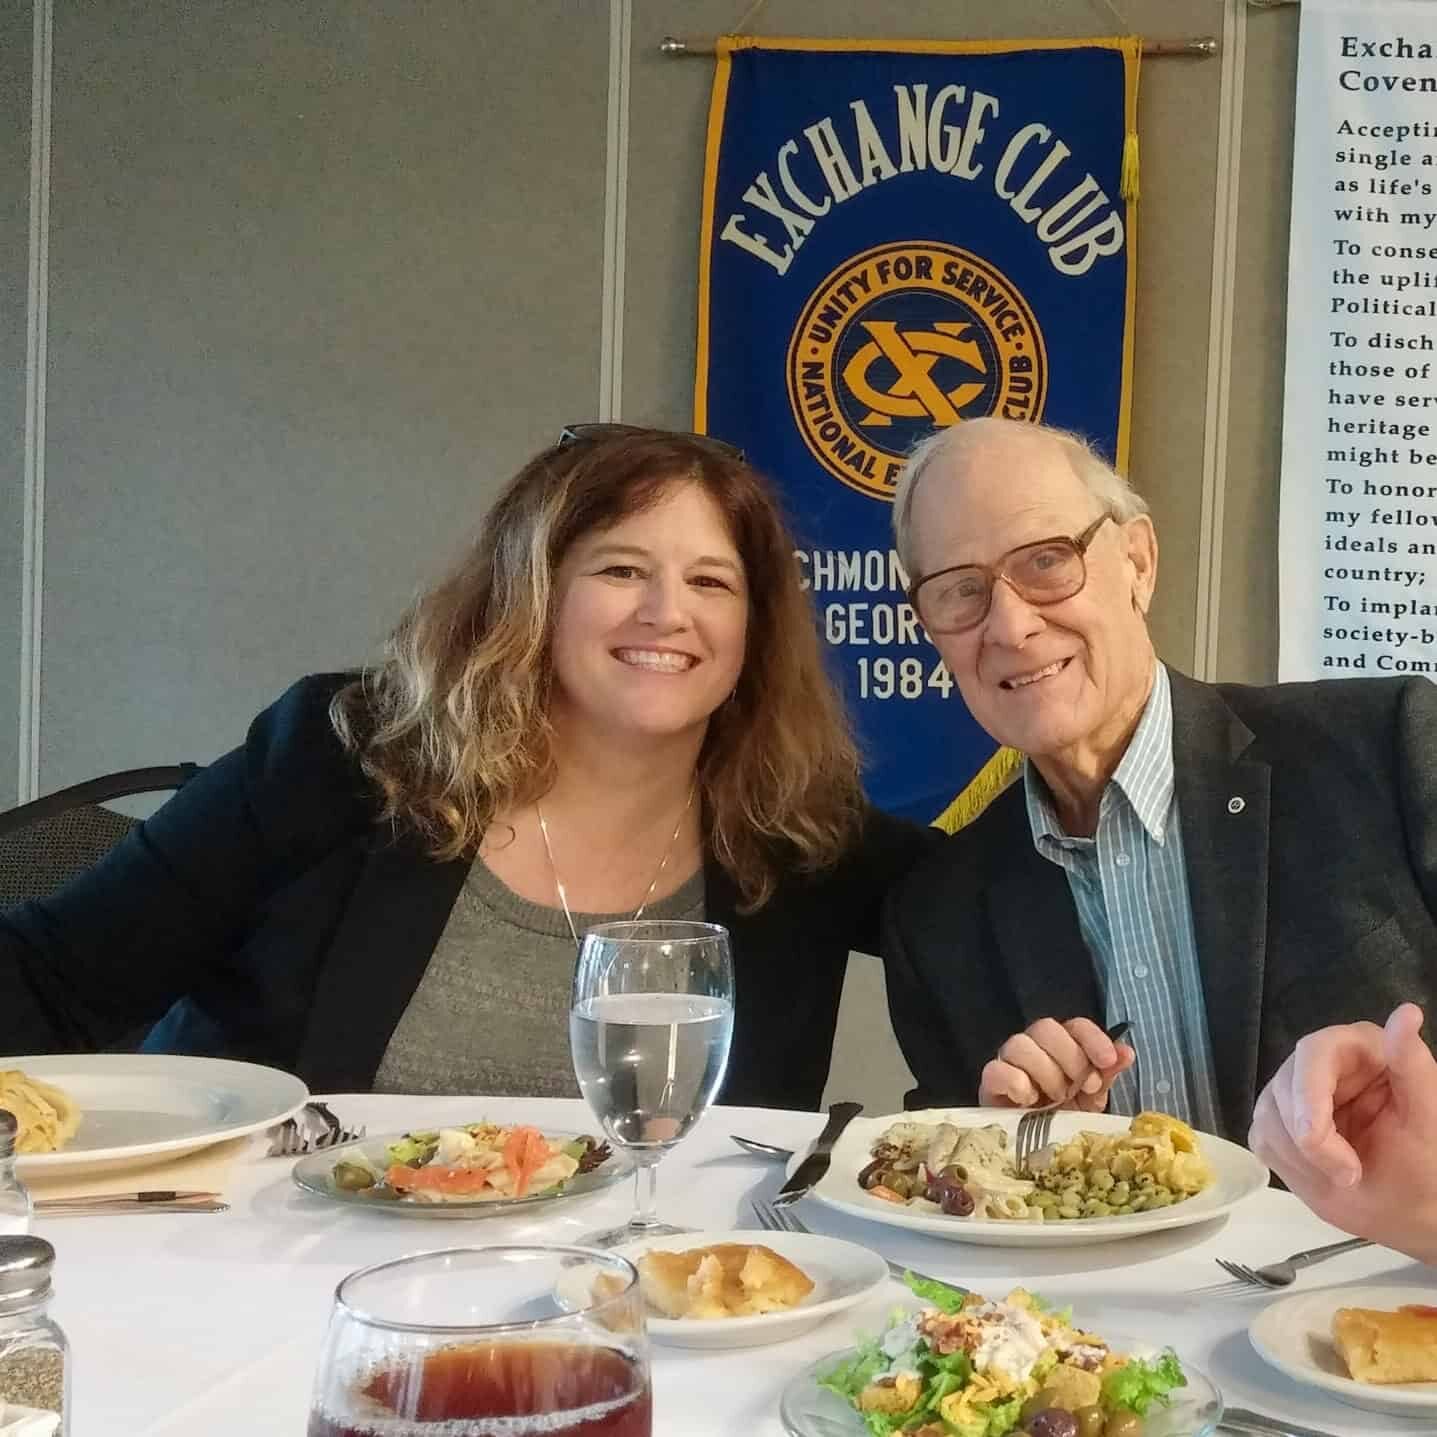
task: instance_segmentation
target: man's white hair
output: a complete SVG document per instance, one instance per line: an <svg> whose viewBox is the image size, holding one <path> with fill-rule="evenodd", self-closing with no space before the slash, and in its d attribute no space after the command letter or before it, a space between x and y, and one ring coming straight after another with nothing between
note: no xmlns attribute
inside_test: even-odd
<svg viewBox="0 0 1437 1437"><path fill-rule="evenodd" d="M900 561L911 578L916 577L913 564L911 518L915 495L925 474L937 462L953 473L975 464L976 456L989 442L1010 437L1057 443L1078 478L1108 514L1121 523L1150 512L1146 500L1094 450L1081 435L1054 427L993 416L955 423L919 442L909 455L897 481L893 511L894 534ZM1002 482L1002 474L993 475L995 482Z"/></svg>

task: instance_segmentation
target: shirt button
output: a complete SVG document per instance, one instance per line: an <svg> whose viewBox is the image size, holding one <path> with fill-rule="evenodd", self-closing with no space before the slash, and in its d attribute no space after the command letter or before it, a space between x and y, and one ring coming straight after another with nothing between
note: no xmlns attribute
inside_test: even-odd
<svg viewBox="0 0 1437 1437"><path fill-rule="evenodd" d="M1230 814L1240 814L1245 808L1245 800L1239 796L1232 796L1228 801L1227 807Z"/></svg>
<svg viewBox="0 0 1437 1437"><path fill-rule="evenodd" d="M1147 965L1138 964L1133 969L1133 976L1139 979L1145 979L1149 974L1149 969Z"/></svg>
<svg viewBox="0 0 1437 1437"><path fill-rule="evenodd" d="M1160 1093L1166 1095L1171 1092L1172 1085L1168 1080L1162 1079L1155 1084L1156 1090Z"/></svg>
<svg viewBox="0 0 1437 1437"><path fill-rule="evenodd" d="M1120 852L1116 855L1115 862L1120 867L1125 867L1129 865L1131 861L1129 854L1125 852Z"/></svg>

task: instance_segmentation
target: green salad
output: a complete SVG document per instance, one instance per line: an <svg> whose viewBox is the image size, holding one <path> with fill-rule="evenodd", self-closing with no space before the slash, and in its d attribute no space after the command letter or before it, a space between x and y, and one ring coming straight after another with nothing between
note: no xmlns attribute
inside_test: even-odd
<svg viewBox="0 0 1437 1437"><path fill-rule="evenodd" d="M884 1333L861 1344L851 1356L820 1376L818 1382L853 1406L873 1437L1010 1437L1143 1437L1146 1416L1187 1383L1175 1353L1166 1349L1147 1359L1115 1352L1103 1338L1074 1326L1070 1309L1058 1311L1020 1287L1000 1301L909 1275L907 1285L926 1304L919 1312L896 1311Z"/></svg>

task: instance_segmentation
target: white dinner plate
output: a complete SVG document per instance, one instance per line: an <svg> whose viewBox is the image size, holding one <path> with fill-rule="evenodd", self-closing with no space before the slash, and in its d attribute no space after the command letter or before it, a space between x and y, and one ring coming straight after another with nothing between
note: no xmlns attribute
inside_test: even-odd
<svg viewBox="0 0 1437 1437"><path fill-rule="evenodd" d="M835 1393L819 1385L818 1378L854 1356L855 1348L830 1353L796 1374L785 1389L780 1400L780 1417L788 1437L868 1437L869 1430L854 1407ZM1172 1401L1167 1407L1153 1406L1143 1420L1143 1437L1210 1437L1217 1432L1224 1407L1220 1392L1205 1374L1180 1357L1188 1385L1171 1393ZM1139 1344L1125 1343L1114 1334L1106 1334L1116 1350L1130 1350ZM1095 1330L1102 1332L1100 1323Z"/></svg>
<svg viewBox="0 0 1437 1437"><path fill-rule="evenodd" d="M1200 1149L1214 1170L1215 1180L1205 1192L1163 1209L1126 1215L1042 1222L983 1218L960 1218L904 1206L871 1196L858 1185L857 1174L871 1161L870 1146L893 1122L908 1121L934 1124L945 1121L964 1128L998 1123L1010 1132L1010 1142L1021 1113L1005 1109L960 1108L924 1110L853 1120L841 1135L827 1172L811 1193L827 1205L859 1217L959 1242L1011 1247L1074 1246L1110 1241L1203 1222L1218 1216L1267 1186L1269 1172L1247 1149L1209 1134L1198 1134ZM1063 1111L1054 1113L1050 1138L1059 1142L1082 1130L1104 1133L1126 1133L1131 1120L1124 1116ZM801 1152L789 1164L790 1173L804 1156Z"/></svg>
<svg viewBox="0 0 1437 1437"><path fill-rule="evenodd" d="M340 1189L333 1181L333 1169L337 1163L362 1159L372 1167L382 1169L388 1164L386 1148L407 1135L399 1132L364 1139L311 1154L299 1160L292 1170L292 1179L302 1190L336 1203L389 1216L428 1219L466 1219L513 1216L518 1210L532 1215L532 1210L599 1192L633 1173L632 1164L624 1150L617 1150L596 1169L570 1178L559 1191L532 1192L521 1198L454 1199L438 1202L372 1196L369 1191ZM582 1135L545 1128L545 1137L563 1142ZM420 1123L409 1131L423 1131L462 1125L447 1122L427 1129Z"/></svg>
<svg viewBox="0 0 1437 1437"><path fill-rule="evenodd" d="M858 1303L889 1280L886 1262L866 1248L836 1239L812 1234L734 1230L719 1232L700 1232L645 1238L615 1247L612 1251L633 1261L649 1250L683 1251L724 1242L765 1245L799 1267L814 1283L813 1291L797 1306L769 1313L725 1318L679 1319L664 1317L648 1308L644 1320L651 1339L665 1345L712 1350L745 1348L786 1340L809 1330ZM569 1311L587 1305L592 1284L590 1270L579 1266L562 1275L554 1296Z"/></svg>
<svg viewBox="0 0 1437 1437"><path fill-rule="evenodd" d="M3 1062L64 1091L81 1109L79 1130L59 1153L21 1155L16 1162L20 1176L34 1179L135 1166L168 1159L268 1127L297 1111L310 1096L303 1082L284 1071L240 1061L187 1056L115 1053L6 1057Z"/></svg>
<svg viewBox="0 0 1437 1437"><path fill-rule="evenodd" d="M1317 1388L1351 1406L1402 1417L1437 1417L1437 1383L1369 1384L1352 1380L1331 1339L1331 1319L1338 1307L1394 1308L1408 1304L1437 1305L1437 1291L1413 1286L1375 1285L1327 1288L1290 1294L1266 1305L1249 1326L1249 1337L1255 1349L1269 1364L1301 1384Z"/></svg>

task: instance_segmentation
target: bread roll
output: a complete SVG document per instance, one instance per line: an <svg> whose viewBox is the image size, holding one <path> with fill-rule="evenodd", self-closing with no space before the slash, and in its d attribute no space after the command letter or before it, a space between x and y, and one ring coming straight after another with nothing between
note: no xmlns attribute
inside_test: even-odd
<svg viewBox="0 0 1437 1437"><path fill-rule="evenodd" d="M1437 1382L1437 1309L1410 1304L1394 1311L1359 1308L1339 1308L1332 1318L1332 1337L1337 1350L1355 1381L1374 1384Z"/></svg>
<svg viewBox="0 0 1437 1437"><path fill-rule="evenodd" d="M636 1260L643 1294L650 1307L667 1317L707 1319L756 1314L791 1307L802 1301L815 1286L804 1272L780 1254L763 1245L717 1244L679 1252L652 1250Z"/></svg>

